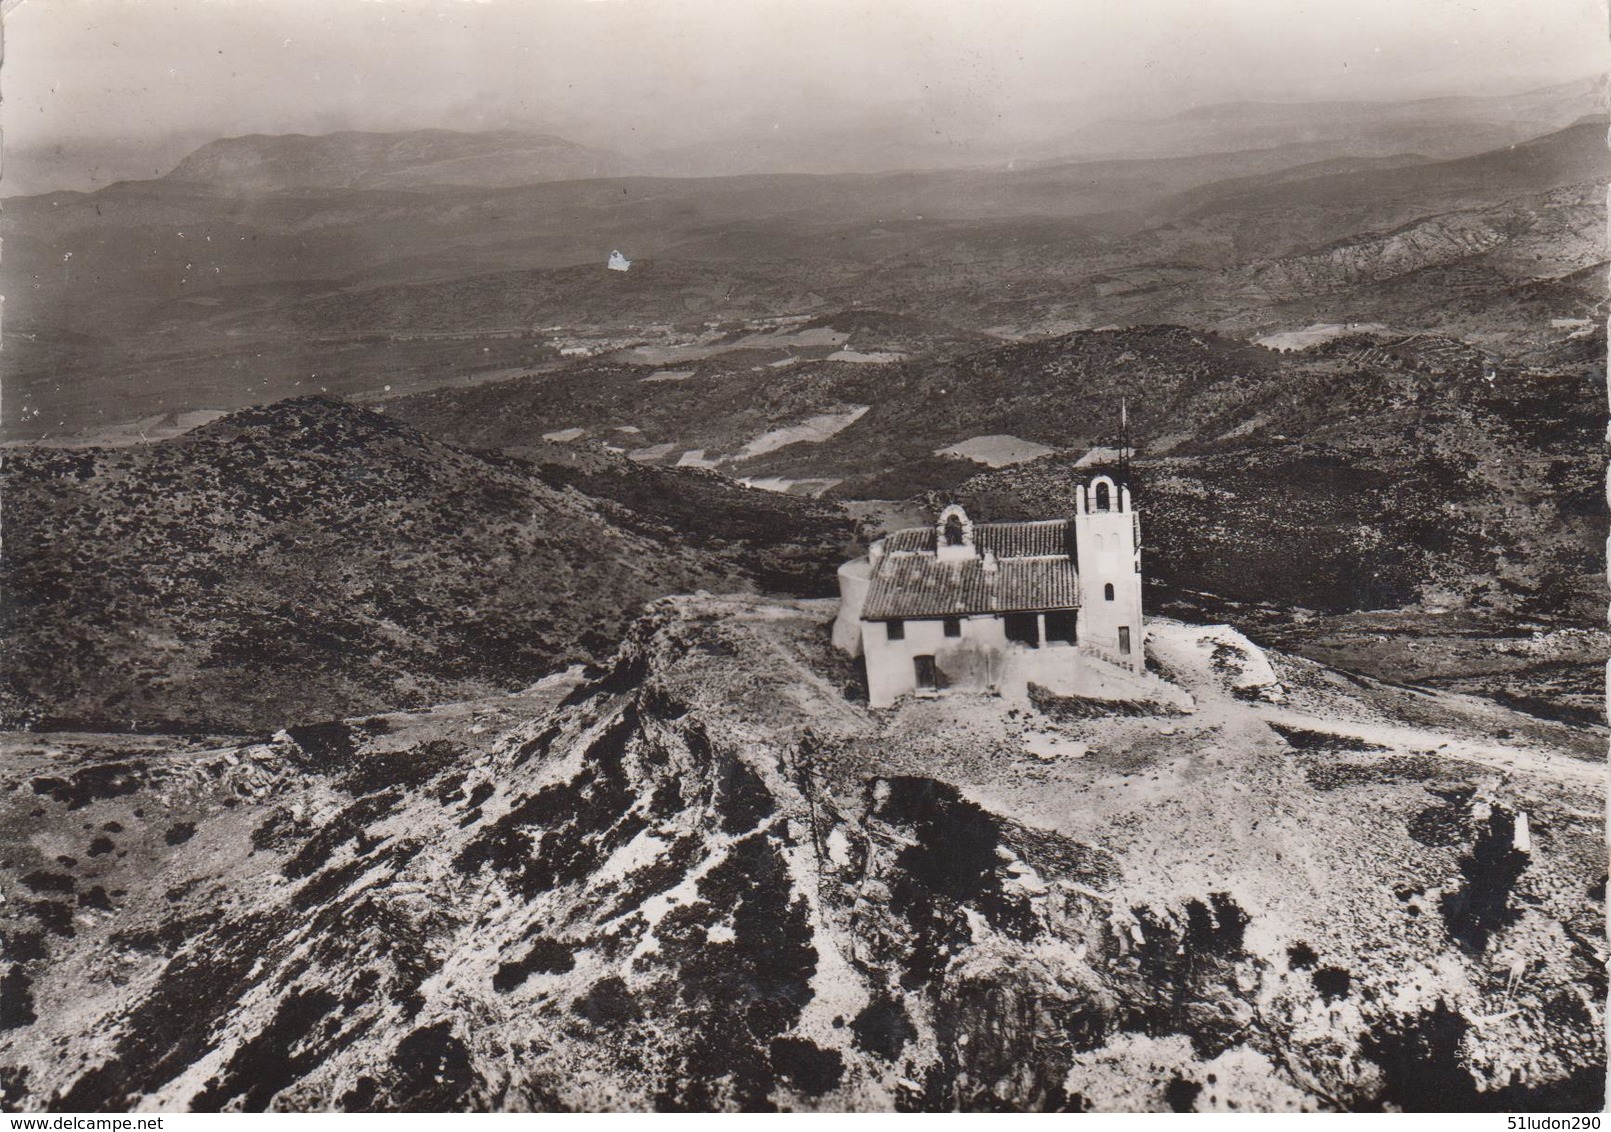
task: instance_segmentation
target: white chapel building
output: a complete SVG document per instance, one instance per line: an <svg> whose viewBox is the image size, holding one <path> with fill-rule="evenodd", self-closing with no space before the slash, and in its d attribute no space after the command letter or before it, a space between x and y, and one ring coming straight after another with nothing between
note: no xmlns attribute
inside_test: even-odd
<svg viewBox="0 0 1611 1132"><path fill-rule="evenodd" d="M834 629L834 643L844 651L864 657L871 707L888 707L905 694L936 695L951 691L986 692L1022 699L1032 682L1054 693L1116 698L1145 693L1153 680L1145 675L1139 522L1126 487L1101 474L1076 490L1076 512L1071 519L975 524L959 505L945 507L933 526L898 530L872 544L867 555L839 568L841 603Z"/></svg>

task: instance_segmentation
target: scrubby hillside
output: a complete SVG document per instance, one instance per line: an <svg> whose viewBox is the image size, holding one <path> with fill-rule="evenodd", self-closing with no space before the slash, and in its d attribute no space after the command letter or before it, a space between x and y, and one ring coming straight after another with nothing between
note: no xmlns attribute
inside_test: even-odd
<svg viewBox="0 0 1611 1132"><path fill-rule="evenodd" d="M737 475L838 479L832 493L846 500L953 494L995 518L1070 514L1078 460L1093 447L1114 444L1123 401L1139 453L1138 490L1148 511L1148 573L1161 581L1237 601L1334 612L1394 608L1426 601L1585 626L1601 624L1604 599L1600 557L1607 524L1597 452L1603 399L1603 333L1592 327L1524 363L1445 336L1349 333L1302 351L1284 352L1185 327L1149 326L1093 331L968 351L958 356L876 366L817 363L756 372L694 363L668 380L641 367L591 366L573 373L419 395L390 402L390 411L435 435L476 447L517 446L539 429L578 429L674 462L682 452L728 456L765 431L868 405L825 440L780 446L723 466ZM971 436L1013 435L1060 451L1045 460L977 475L978 465L934 454Z"/></svg>
<svg viewBox="0 0 1611 1132"><path fill-rule="evenodd" d="M267 729L309 718L452 699L521 687L559 664L607 656L643 601L663 594L738 585L802 594L827 593L850 529L834 509L749 490L705 473L644 470L599 452L586 472L466 453L376 414L332 400L308 398L235 414L165 443L114 449L13 449L6 460L5 715L14 724Z"/></svg>
<svg viewBox="0 0 1611 1132"><path fill-rule="evenodd" d="M1353 339L1321 348L1300 363L1197 384L1150 381L1137 387L1129 409L1140 439L1136 491L1147 512L1148 574L1170 583L1247 602L1325 610L1390 608L1425 600L1597 625L1602 586L1597 559L1606 524L1597 454L1600 384L1590 376L1511 369L1450 342ZM1069 513L1082 472L1075 470L1072 454L980 474L951 490L992 518ZM1082 382L1100 419L1121 391L1099 382ZM835 440L849 448L874 413ZM1048 436L1045 425L1028 436Z"/></svg>
<svg viewBox="0 0 1611 1132"><path fill-rule="evenodd" d="M1195 697L1193 715L1112 714L1098 704L1040 699L1038 708L979 697L915 702L878 714L857 703L850 667L827 650L829 603L670 599L639 625L599 679L430 713L302 727L247 749L163 749L106 736L13 747L0 794L0 927L5 930L0 1086L9 1109L535 1109L1578 1110L1599 1107L1604 1087L1603 740L1458 697L1413 694L1259 651L1227 630L1155 625L1154 662Z"/></svg>

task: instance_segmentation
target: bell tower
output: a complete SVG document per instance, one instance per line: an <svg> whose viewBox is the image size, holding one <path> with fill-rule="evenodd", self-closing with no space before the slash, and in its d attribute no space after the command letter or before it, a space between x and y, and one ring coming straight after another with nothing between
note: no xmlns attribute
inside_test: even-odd
<svg viewBox="0 0 1611 1132"><path fill-rule="evenodd" d="M1076 512L1073 520L1081 605L1078 613L1077 636L1080 643L1110 661L1138 672L1144 668L1144 638L1140 554L1139 519L1132 506L1128 486L1102 474L1076 489Z"/></svg>

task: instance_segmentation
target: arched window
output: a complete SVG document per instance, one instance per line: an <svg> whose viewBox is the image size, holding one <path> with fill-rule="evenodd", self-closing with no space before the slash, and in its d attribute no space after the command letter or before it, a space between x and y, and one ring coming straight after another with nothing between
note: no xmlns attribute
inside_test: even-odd
<svg viewBox="0 0 1611 1132"><path fill-rule="evenodd" d="M1104 596L1105 600L1110 602L1115 600L1115 591L1113 583L1108 583L1104 585Z"/></svg>
<svg viewBox="0 0 1611 1132"><path fill-rule="evenodd" d="M1096 486L1096 509L1099 511L1106 511L1110 510L1111 505L1109 485L1105 482L1099 482Z"/></svg>
<svg viewBox="0 0 1611 1132"><path fill-rule="evenodd" d="M962 546L964 541L964 528L960 516L953 514L946 519L944 530L945 545L950 546Z"/></svg>

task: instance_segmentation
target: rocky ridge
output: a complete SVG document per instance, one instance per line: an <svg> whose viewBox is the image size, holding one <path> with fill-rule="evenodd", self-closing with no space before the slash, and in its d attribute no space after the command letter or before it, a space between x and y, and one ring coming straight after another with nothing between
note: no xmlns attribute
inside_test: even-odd
<svg viewBox="0 0 1611 1132"><path fill-rule="evenodd" d="M8 760L1 876L7 1030L0 1032L0 1084L7 1107L61 1109L1011 1109L1585 1108L1597 1106L1603 1079L1603 736L1542 723L1463 697L1411 692L1260 651L1232 633L1158 622L1153 663L1197 699L1193 716L1120 715L1079 701L922 700L879 714L858 703L853 670L826 643L831 604L679 597L659 603L597 677L551 680L523 697L292 729L259 746L123 757L31 745Z"/></svg>

